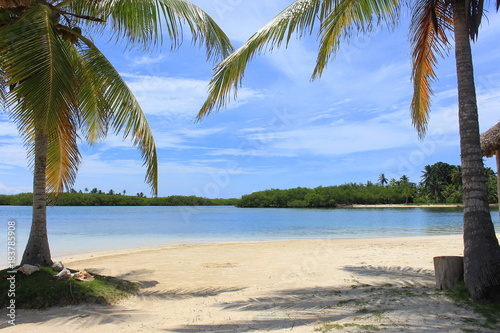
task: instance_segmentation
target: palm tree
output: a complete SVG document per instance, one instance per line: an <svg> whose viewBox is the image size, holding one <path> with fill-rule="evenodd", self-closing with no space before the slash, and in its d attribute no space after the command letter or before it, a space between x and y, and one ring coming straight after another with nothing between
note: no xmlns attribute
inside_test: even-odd
<svg viewBox="0 0 500 333"><path fill-rule="evenodd" d="M0 97L5 109L16 124L27 148L34 174L33 203L33 217L30 235L21 263L46 265L52 263L47 235L46 218L47 193L57 194L74 183L80 159L77 141L81 134L88 143L94 143L106 136L108 128L131 139L140 150L146 167L146 180L156 195L158 183L157 155L153 136L145 116L138 103L122 78L87 35L101 32L112 33L112 38L118 41L126 39L130 46L137 46L145 50L152 46L159 45L162 39L162 31L166 31L175 48L182 40L182 26L188 26L195 41L206 47L208 58L213 59L226 56L232 49L227 37L209 16L199 8L183 0L0 0Z"/></svg>
<svg viewBox="0 0 500 333"><path fill-rule="evenodd" d="M462 170L461 166L454 166L450 174L451 179L451 183L456 190L462 191L462 182L463 184L462 177ZM485 174L486 178L488 176L487 169L485 169ZM491 168L487 168L490 169L491 171Z"/></svg>
<svg viewBox="0 0 500 333"><path fill-rule="evenodd" d="M444 203L446 201L446 197L444 191L448 184L452 183L452 179L453 171L458 167L442 162L438 162L432 165L426 165L423 172L422 176L422 181L421 183L426 193L430 200L440 203Z"/></svg>
<svg viewBox="0 0 500 333"><path fill-rule="evenodd" d="M387 184L388 183L388 179L386 178L384 173L382 173L380 174L378 179L380 184L383 186Z"/></svg>
<svg viewBox="0 0 500 333"><path fill-rule="evenodd" d="M397 25L399 12L404 5L410 6L412 13L410 28L412 55L414 94L410 107L413 123L421 138L425 135L430 108L431 84L436 78L437 55L444 56L450 48L448 34L454 34L456 63L458 80L458 97L464 196L464 251L465 281L470 294L475 299L500 299L500 247L494 231L488 205L481 154L477 111L470 41L476 39L484 10L484 0L416 0L410 1L387 0L296 0L250 38L247 42L218 65L209 87L209 96L199 112L198 119L208 115L211 111L225 106L236 93L245 71L247 63L256 55L288 43L295 31L300 37L305 33L311 33L315 24L319 25L320 44L315 68L312 75L313 80L320 77L328 62L338 49L342 37L367 33L374 27L386 24L391 28ZM495 0L496 10L500 5L500 0Z"/></svg>

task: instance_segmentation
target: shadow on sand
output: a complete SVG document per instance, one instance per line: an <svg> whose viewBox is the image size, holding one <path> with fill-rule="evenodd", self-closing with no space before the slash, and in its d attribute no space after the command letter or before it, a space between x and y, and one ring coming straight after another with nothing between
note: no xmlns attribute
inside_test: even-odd
<svg viewBox="0 0 500 333"><path fill-rule="evenodd" d="M30 310L16 309L16 325L25 324L49 324L54 327L58 327L64 325L79 324L83 327L91 327L113 323L118 324L123 323L132 318L135 320L147 321L147 314L146 312L128 308L120 305L101 305L100 304L81 304L62 307L53 307L42 310ZM242 288L212 288L182 289L175 289L163 291L150 290L161 282L154 280L141 280L137 281L138 278L150 275L153 271L141 270L139 271L131 271L125 274L117 275L117 278L135 281L139 284L140 288L139 292L136 297L142 300L148 300L152 301L163 300L167 302L171 300L179 300L191 298L199 298L216 296L222 293L242 291ZM0 323L0 329L7 328L13 326L3 319ZM0 309L0 315L4 318L9 318L5 309ZM100 270L95 269L88 269L89 272L100 274Z"/></svg>
<svg viewBox="0 0 500 333"><path fill-rule="evenodd" d="M397 267L347 266L342 269L353 274L353 278L346 286L338 287L297 288L271 291L258 297L247 297L241 292L244 288L227 287L223 288L178 289L163 291L150 290L160 282L153 280L142 279L138 282L142 288L138 297L162 302L162 306L169 307L169 301L197 298L207 298L207 311L223 312L218 318L236 318L218 323L214 320L210 320L205 323L193 323L171 328L166 321L163 327L155 327L155 331L161 330L167 332L217 332L222 333L284 330L297 331L319 331L366 332L382 330L388 332L462 332L466 330L478 332L494 332L477 327L477 320L482 320L472 310L455 305L448 297L432 289L433 277L432 272L415 269ZM48 322L52 326L75 323L81 328L111 323L126 327L128 319L146 323L153 319L147 309L143 310L130 309L124 306L77 305L61 309L49 309L42 311L33 311L21 310L18 314L18 323L37 323L41 325ZM213 300L217 294L238 292L239 300L224 303ZM358 282L363 277L377 277L377 283L369 285ZM119 277L144 277L142 270L140 275L136 272L131 272ZM3 322L0 327L8 327Z"/></svg>
<svg viewBox="0 0 500 333"><path fill-rule="evenodd" d="M447 332L462 332L467 326L461 318L478 317L472 311L455 306L447 297L431 288L434 278L432 272L418 269L395 267L367 267L347 266L342 269L359 277L368 276L381 278L385 281L375 285L362 284L353 278L351 286L340 288L331 288L325 287L281 290L269 295L226 303L216 304L223 311L229 311L227 316L237 311L240 317L248 318L223 324L187 325L173 329L164 329L169 332L217 332L222 333L285 330L293 331L299 329L323 331L368 332L383 330L387 332L436 332L444 329ZM474 331L478 331L476 326L470 326Z"/></svg>

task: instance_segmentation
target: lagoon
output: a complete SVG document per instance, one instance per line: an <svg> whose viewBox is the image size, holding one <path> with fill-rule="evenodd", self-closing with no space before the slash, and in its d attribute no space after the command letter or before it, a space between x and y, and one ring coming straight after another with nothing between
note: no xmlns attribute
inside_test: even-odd
<svg viewBox="0 0 500 333"><path fill-rule="evenodd" d="M200 243L220 241L251 241L297 239L366 238L400 237L462 234L462 208L362 208L306 209L240 208L229 206L162 207L143 206L135 207L48 207L48 218L49 240L54 257L80 252L100 251L188 243ZM7 206L0 206L0 219L4 230L0 232L0 246L5 249L7 238L7 221L16 220L17 254L19 262L29 234L31 207ZM492 210L492 216L496 230L500 230L498 211ZM0 258L1 267L6 266L6 258Z"/></svg>

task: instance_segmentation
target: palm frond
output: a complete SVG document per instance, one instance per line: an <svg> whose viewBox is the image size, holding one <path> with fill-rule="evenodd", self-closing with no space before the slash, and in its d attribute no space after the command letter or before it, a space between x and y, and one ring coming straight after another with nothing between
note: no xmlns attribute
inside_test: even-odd
<svg viewBox="0 0 500 333"><path fill-rule="evenodd" d="M472 41L476 40L479 32L479 29L484 12L484 0L468 0L468 5L467 22L469 30L469 34Z"/></svg>
<svg viewBox="0 0 500 333"><path fill-rule="evenodd" d="M0 7L16 7L21 6L28 7L36 3L36 0L0 0Z"/></svg>
<svg viewBox="0 0 500 333"><path fill-rule="evenodd" d="M321 28L321 41L315 68L312 77L313 80L319 78L322 74L326 66L339 47L340 42L342 38L349 38L352 30L356 30L358 35L369 32L372 28L384 22L390 27L396 26L399 15L399 6L400 0L339 0L336 5L322 23Z"/></svg>
<svg viewBox="0 0 500 333"><path fill-rule="evenodd" d="M71 115L74 111L67 110L69 114L62 118L67 121L60 122L55 130L51 132L48 138L47 164L46 167L47 191L54 194L56 196L65 189L71 188L75 181L81 158L77 143L78 134L77 133L77 125Z"/></svg>
<svg viewBox="0 0 500 333"><path fill-rule="evenodd" d="M8 91L9 87L6 83L6 76L3 70L0 67L0 107L2 111L6 111L6 102L8 98Z"/></svg>
<svg viewBox="0 0 500 333"><path fill-rule="evenodd" d="M77 79L74 75L74 69L70 57L70 45L61 40L52 17L50 7L43 5L36 5L27 10L24 14L16 23L0 29L0 66L4 73L4 79L12 88L7 97L7 104L9 111L21 134L28 149L29 159L33 159L33 150L36 130L52 138L57 137L65 126L72 122L74 116L72 106L76 104L75 83ZM53 174L47 178L48 189L61 190L61 184L70 184L78 166L78 161L73 155L69 159L63 155L58 159L66 161L59 163L51 163L62 168L49 171ZM69 140L65 134L58 140ZM56 173L63 178L55 177Z"/></svg>
<svg viewBox="0 0 500 333"><path fill-rule="evenodd" d="M72 66L68 58L68 51L64 43L59 37L52 20L50 10L47 6L37 5L28 10L22 18L15 24L0 29L0 64L4 72L8 84L15 87L9 95L9 103L12 107L13 114L21 121L28 121L37 122L46 126L52 120L57 120L59 109L67 109L69 104L75 101L75 95L72 88L74 77Z"/></svg>
<svg viewBox="0 0 500 333"><path fill-rule="evenodd" d="M145 48L149 45L155 46L162 41L161 27L162 11L159 0L107 0L100 3L103 17L111 26L117 40L124 38L133 44L139 44ZM175 35L175 42L178 38L178 35Z"/></svg>
<svg viewBox="0 0 500 333"><path fill-rule="evenodd" d="M281 46L283 42L287 45L294 33L298 33L299 38L305 32L311 32L316 20L323 17L331 6L334 1L309 0L297 0L279 14L252 36L248 40L246 43L216 66L214 75L209 85L209 94L204 104L198 114L198 120L206 116L214 109L219 109L227 105L230 101L230 94L233 90L233 98L236 98L238 88L241 83L247 65L254 56L266 50L272 50Z"/></svg>
<svg viewBox="0 0 500 333"><path fill-rule="evenodd" d="M158 190L158 175L157 154L154 139L146 117L137 101L128 87L119 74L102 53L88 40L84 40L86 44L81 47L80 52L81 73L86 75L82 81L79 106L82 113L82 129L91 143L96 139L102 138L107 132L108 123L116 133L123 132L125 138L131 136L134 145L139 148L146 167L146 181L151 186L153 194L156 195Z"/></svg>
<svg viewBox="0 0 500 333"><path fill-rule="evenodd" d="M95 64L88 59L86 50L89 46L95 48L95 45L89 40L80 34L73 32L76 38L85 43L76 43L76 47L73 48L72 57L74 59L76 75L79 79L78 89L78 114L79 126L86 140L89 144L93 144L105 138L107 134L112 113L110 104L106 99L105 93L108 88L103 83L102 77L108 75L117 75L116 72L108 73L103 73L101 68L95 67Z"/></svg>
<svg viewBox="0 0 500 333"><path fill-rule="evenodd" d="M192 34L193 42L205 46L208 59L223 59L233 50L228 38L211 17L200 8L185 0L104 0L102 1L70 1L58 8L69 13L74 13L77 23L105 27L101 24L79 18L86 16L100 18L107 22L114 34L113 38L120 41L123 37L132 45L138 45L146 49L159 45L163 42L163 32L166 30L173 48L179 47L183 40L183 26L187 24Z"/></svg>
<svg viewBox="0 0 500 333"><path fill-rule="evenodd" d="M221 60L227 57L233 50L231 43L226 35L211 17L199 7L185 0L159 0L163 13L170 39L173 41L179 40L180 35L175 31L176 27L183 27L179 23L185 23L189 28L192 35L193 43L205 46L208 60Z"/></svg>
<svg viewBox="0 0 500 333"><path fill-rule="evenodd" d="M413 124L416 128L418 133L421 138L425 135L430 111L430 100L433 93L431 83L437 79L434 70L437 64L437 55L443 56L448 52L450 45L446 35L446 31L452 31L453 27L452 13L443 1L435 0L419 0L413 9L412 20L410 26L410 31L412 54L412 79L414 87L414 92L411 104L411 115Z"/></svg>

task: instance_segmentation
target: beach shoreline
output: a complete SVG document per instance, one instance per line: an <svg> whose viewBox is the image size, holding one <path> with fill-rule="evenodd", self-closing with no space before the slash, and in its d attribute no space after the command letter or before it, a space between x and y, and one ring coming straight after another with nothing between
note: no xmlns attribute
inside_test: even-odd
<svg viewBox="0 0 500 333"><path fill-rule="evenodd" d="M355 204L351 205L345 206L345 208L463 208L463 204L375 204L371 205L367 204Z"/></svg>
<svg viewBox="0 0 500 333"><path fill-rule="evenodd" d="M361 326L381 328L389 332L405 331L442 330L449 332L462 332L462 328L477 329L473 324L462 322L461 317L476 318L478 315L453 303L450 299L434 290L433 257L447 255L463 255L462 235L385 238L222 242L198 244L183 244L70 255L60 259L65 266L134 281L141 286L139 294L112 306L86 304L38 311L18 310L16 327L0 323L5 332L92 332L251 332L260 330L274 332L314 332L334 323L347 332L359 331Z"/></svg>
<svg viewBox="0 0 500 333"><path fill-rule="evenodd" d="M189 239L179 239L178 242L171 244L107 250L101 251L88 251L68 252L56 254L53 258L54 261L58 261L72 263L100 258L126 255L130 255L147 252L154 252L164 250L170 250L181 249L187 247L196 247L200 246L215 247L231 245L231 246L260 245L264 245L279 246L279 244L308 242L315 243L334 243L338 246L346 244L364 244L372 242L378 243L389 242L395 242L399 243L407 241L411 243L422 241L441 241L445 242L453 240L454 242L458 237L461 240L462 235L428 235L424 236L418 236L396 237L392 236L382 237L356 238L351 238L347 237L343 238L304 238L292 239L250 240L246 239L242 240L209 240L201 241L197 238L192 241ZM500 232L497 236L500 238Z"/></svg>

